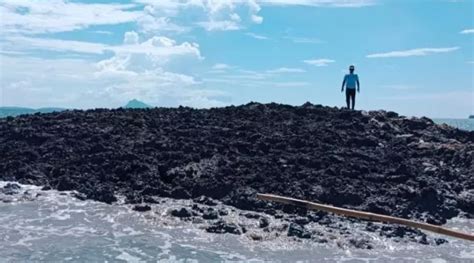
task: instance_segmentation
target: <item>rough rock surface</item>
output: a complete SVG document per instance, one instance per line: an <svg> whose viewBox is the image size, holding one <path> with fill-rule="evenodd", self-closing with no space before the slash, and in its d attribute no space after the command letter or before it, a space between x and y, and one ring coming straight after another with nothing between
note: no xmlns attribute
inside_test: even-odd
<svg viewBox="0 0 474 263"><path fill-rule="evenodd" d="M309 104L297 107L287 105L250 103L242 106L200 110L182 107L133 110L128 109L75 111L24 116L0 119L0 179L30 184L42 185L60 190L77 190L88 198L110 203L116 201L117 194L126 196L126 202L136 204L152 201L154 196L169 197L181 199L197 198L204 203L211 202L204 197L209 197L241 209L264 212L273 216L281 210L287 213L304 214L300 209L255 200L255 193L260 192L278 194L350 208L408 218L417 218L430 223L441 224L460 213L474 218L474 133L435 124L428 118L406 118L392 112L369 112L351 111ZM324 225L325 216L319 221ZM215 219L216 213L208 213Z"/></svg>

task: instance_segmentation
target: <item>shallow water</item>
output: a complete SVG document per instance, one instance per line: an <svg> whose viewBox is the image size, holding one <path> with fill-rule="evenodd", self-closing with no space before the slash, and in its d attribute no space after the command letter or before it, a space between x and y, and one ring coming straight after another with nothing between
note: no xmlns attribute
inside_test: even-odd
<svg viewBox="0 0 474 263"><path fill-rule="evenodd" d="M244 236L209 234L190 224L169 224L150 219L144 214L132 211L128 205L108 205L92 201L79 201L68 194L55 191L42 191L33 186L23 186L22 193L11 196L0 196L4 201L0 203L0 262L56 262L60 261L87 262L121 261L126 262L152 261L173 262L177 261L186 262L245 261L255 262L270 261L293 262L297 261L312 262L370 262L374 261L395 262L474 262L474 247L472 243L456 239L446 238L449 242L438 246L430 246L413 243L399 243L379 237L374 234L373 239L378 244L373 250L345 249L336 246L294 241L290 242L286 239L267 241L252 241ZM450 221L448 226L465 231L474 230L474 220L456 219ZM4 186L6 182L0 182L0 187Z"/></svg>

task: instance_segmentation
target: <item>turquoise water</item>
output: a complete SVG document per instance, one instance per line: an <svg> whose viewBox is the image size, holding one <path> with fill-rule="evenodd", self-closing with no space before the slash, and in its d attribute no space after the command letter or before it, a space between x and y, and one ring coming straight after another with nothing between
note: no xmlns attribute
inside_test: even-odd
<svg viewBox="0 0 474 263"><path fill-rule="evenodd" d="M470 131L474 131L474 119L433 119L434 122L438 124L445 124L461 129Z"/></svg>

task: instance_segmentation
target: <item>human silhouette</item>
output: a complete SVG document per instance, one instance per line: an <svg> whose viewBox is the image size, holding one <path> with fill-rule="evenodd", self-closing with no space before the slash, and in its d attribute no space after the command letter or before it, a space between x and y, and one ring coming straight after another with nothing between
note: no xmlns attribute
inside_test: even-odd
<svg viewBox="0 0 474 263"><path fill-rule="evenodd" d="M355 67L352 64L349 68L350 73L345 75L342 85L341 92L343 92L345 87L346 89L346 98L347 108L350 109L354 110L355 105L356 89L357 87L357 92L360 92L360 86L359 79L357 74L354 74ZM350 101L352 101L352 107L350 107Z"/></svg>

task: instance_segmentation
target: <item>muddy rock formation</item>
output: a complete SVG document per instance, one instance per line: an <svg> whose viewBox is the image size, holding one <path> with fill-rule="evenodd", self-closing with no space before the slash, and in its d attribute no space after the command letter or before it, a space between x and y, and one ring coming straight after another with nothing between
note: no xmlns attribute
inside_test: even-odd
<svg viewBox="0 0 474 263"><path fill-rule="evenodd" d="M184 107L174 108L69 111L0 119L0 179L45 186L60 190L76 190L87 198L110 203L116 202L116 195L125 196L128 203L139 204L154 201L153 197L170 197L180 199L193 199L209 205L215 200L243 209L277 215L282 212L306 217L305 211L256 200L256 192L271 193L384 214L417 219L436 224L443 224L448 219L460 214L474 218L474 133L435 124L428 118L406 118L395 113L382 111L368 112L342 110L308 103L298 107L276 104L251 103L243 106L198 110ZM241 231L236 227L219 223L207 231L219 232L223 229ZM291 235L305 235L302 221L291 228ZM208 210L205 215L214 219L219 217L218 212ZM183 211L176 211L176 216L185 216ZM316 218L323 224L327 217Z"/></svg>

